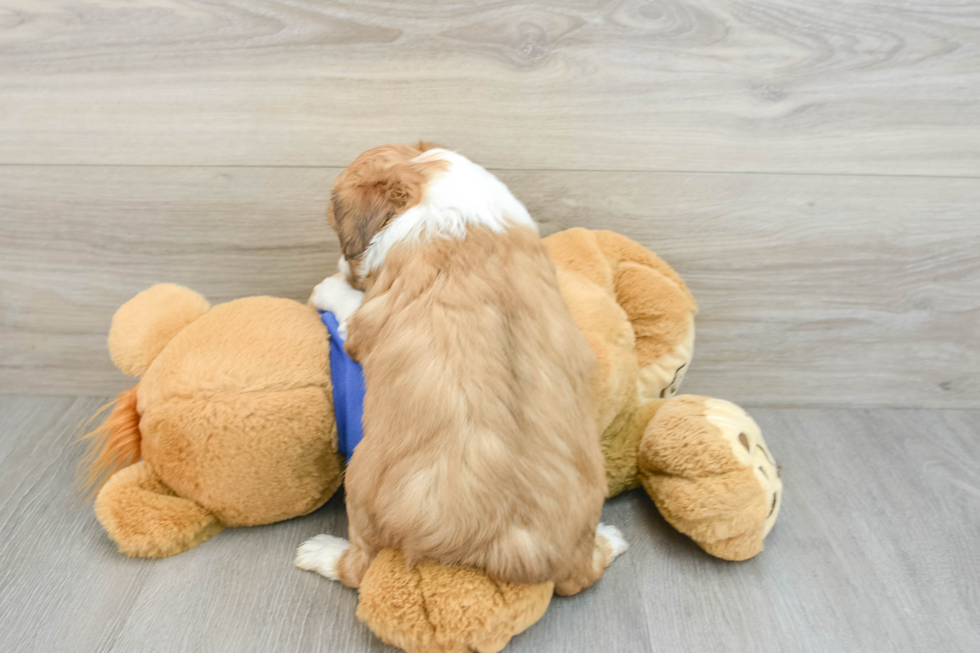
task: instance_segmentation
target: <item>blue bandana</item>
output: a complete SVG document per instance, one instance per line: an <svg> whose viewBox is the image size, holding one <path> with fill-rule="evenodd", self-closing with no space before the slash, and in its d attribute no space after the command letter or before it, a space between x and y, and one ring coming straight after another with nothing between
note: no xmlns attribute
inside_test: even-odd
<svg viewBox="0 0 980 653"><path fill-rule="evenodd" d="M362 438L363 434L362 416L365 391L362 366L349 357L344 348L344 340L339 333L339 325L334 313L320 311L321 319L329 333L329 353L334 405L338 436L338 447L349 462L355 448Z"/></svg>

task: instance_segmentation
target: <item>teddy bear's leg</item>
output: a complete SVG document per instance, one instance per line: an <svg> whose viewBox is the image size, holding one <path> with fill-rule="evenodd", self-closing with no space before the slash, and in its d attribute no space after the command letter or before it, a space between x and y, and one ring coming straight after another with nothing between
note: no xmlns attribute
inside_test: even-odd
<svg viewBox="0 0 980 653"><path fill-rule="evenodd" d="M178 496L162 482L146 461L140 461L114 474L100 491L95 502L96 516L112 540L116 542L121 552L134 557L160 558L177 554L192 548L223 530L224 526L213 514L194 502Z"/></svg>
<svg viewBox="0 0 980 653"><path fill-rule="evenodd" d="M410 653L495 653L503 649L513 636L527 629L545 613L553 594L553 584L517 585L490 579L485 573L470 567L442 565L427 560L409 564L399 552L383 549L373 560L360 586L357 616L381 639Z"/></svg>
<svg viewBox="0 0 980 653"><path fill-rule="evenodd" d="M676 528L690 537L708 553L728 560L744 560L762 551L764 539L775 522L781 504L783 488L779 470L755 422L741 408L730 402L691 395L683 395L665 401L647 425L640 444L638 462L641 481L666 520Z"/></svg>

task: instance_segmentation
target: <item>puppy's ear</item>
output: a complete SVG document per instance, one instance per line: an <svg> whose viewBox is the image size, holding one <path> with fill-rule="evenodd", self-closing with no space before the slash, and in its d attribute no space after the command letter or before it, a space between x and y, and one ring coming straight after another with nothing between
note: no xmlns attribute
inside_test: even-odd
<svg viewBox="0 0 980 653"><path fill-rule="evenodd" d="M428 180L427 172L431 165L391 156L374 156L357 161L337 179L328 211L328 219L338 234L343 254L348 261L355 261L362 255L373 237L396 216L422 201Z"/></svg>

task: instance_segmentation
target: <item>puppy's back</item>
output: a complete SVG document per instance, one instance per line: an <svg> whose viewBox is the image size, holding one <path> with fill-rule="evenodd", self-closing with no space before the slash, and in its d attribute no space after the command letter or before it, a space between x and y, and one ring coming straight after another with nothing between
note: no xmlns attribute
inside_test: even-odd
<svg viewBox="0 0 980 653"><path fill-rule="evenodd" d="M356 451L347 474L349 513L359 529L370 529L370 540L401 548L408 556L484 567L491 575L514 582L550 581L575 549L592 542L607 489L589 389L596 361L560 295L553 265L536 231L517 226L503 231L472 227L462 239L439 239L393 247L364 304L351 321L349 347L364 365L367 389L364 417L365 438Z"/></svg>

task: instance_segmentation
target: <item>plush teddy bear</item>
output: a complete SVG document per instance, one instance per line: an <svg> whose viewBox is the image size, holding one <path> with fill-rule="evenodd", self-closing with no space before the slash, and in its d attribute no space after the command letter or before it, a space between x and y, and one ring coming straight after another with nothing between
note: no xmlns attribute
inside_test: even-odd
<svg viewBox="0 0 980 653"><path fill-rule="evenodd" d="M179 286L155 285L118 309L108 337L112 361L125 373L141 377L139 384L121 395L108 419L92 435L91 482L107 478L95 501L96 516L123 553L143 557L164 557L190 549L227 527L265 524L309 513L326 502L341 484L344 458L338 451L326 330L315 310L290 300L262 297L240 299L211 308L202 296ZM779 511L782 489L779 471L754 421L734 403L695 396L674 396L693 353L695 303L682 280L667 264L628 238L609 232L571 229L544 239L556 266L563 297L597 357L593 401L606 463L609 496L643 485L666 520L713 556L738 561L759 553ZM412 653L496 651L543 615L553 594L551 585L514 585L493 581L479 570L421 561L409 564L395 551L383 551L374 561L360 587L358 615L381 638Z"/></svg>

